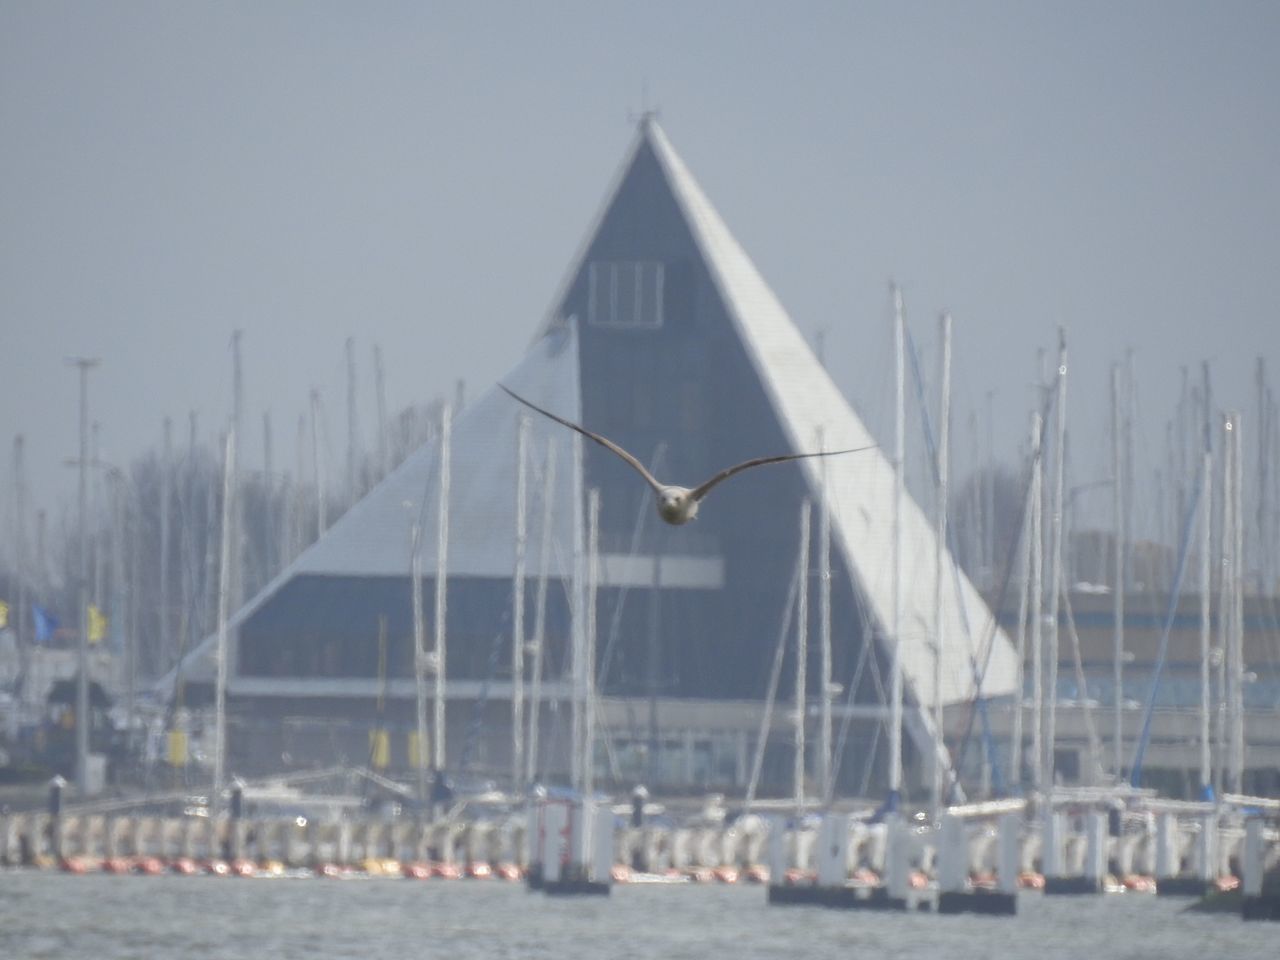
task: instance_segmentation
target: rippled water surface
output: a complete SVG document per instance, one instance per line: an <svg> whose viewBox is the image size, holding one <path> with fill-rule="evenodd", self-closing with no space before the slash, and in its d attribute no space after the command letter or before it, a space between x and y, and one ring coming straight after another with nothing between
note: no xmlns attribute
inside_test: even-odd
<svg viewBox="0 0 1280 960"><path fill-rule="evenodd" d="M1187 914L1184 901L1138 895L1050 898L1024 893L1017 918L944 917L927 914L886 914L804 907L767 907L762 887L618 885L610 898L552 899L506 882L453 881L274 879L243 880L205 877L77 876L31 871L0 872L0 958L11 960L98 958L105 960L283 958L540 958L654 957L669 960L684 958L805 958L998 958L1002 960L1141 958L1263 958L1277 956L1280 925L1242 922L1237 915Z"/></svg>

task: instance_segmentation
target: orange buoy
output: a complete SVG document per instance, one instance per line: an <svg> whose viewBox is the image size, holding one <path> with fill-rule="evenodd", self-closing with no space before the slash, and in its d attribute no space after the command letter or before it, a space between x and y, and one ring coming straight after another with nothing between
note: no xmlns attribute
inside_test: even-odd
<svg viewBox="0 0 1280 960"><path fill-rule="evenodd" d="M59 862L59 867L64 872L78 875L82 875L88 871L88 862L83 857L64 857Z"/></svg>
<svg viewBox="0 0 1280 960"><path fill-rule="evenodd" d="M159 858L147 856L138 858L134 864L135 871L140 874L153 876L165 873L165 865Z"/></svg>
<svg viewBox="0 0 1280 960"><path fill-rule="evenodd" d="M230 867L226 861L219 859L205 861L204 868L207 874L214 876L229 876L231 872Z"/></svg>
<svg viewBox="0 0 1280 960"><path fill-rule="evenodd" d="M171 863L170 867L173 873L186 876L194 875L200 871L195 861L190 858L184 857L179 857Z"/></svg>
<svg viewBox="0 0 1280 960"><path fill-rule="evenodd" d="M855 883L865 886L880 886L880 877L871 869L864 867L860 867L853 872L852 878Z"/></svg>
<svg viewBox="0 0 1280 960"><path fill-rule="evenodd" d="M466 870L466 877L473 879L491 879L493 875L492 868L487 862L479 861L468 863Z"/></svg>
<svg viewBox="0 0 1280 960"><path fill-rule="evenodd" d="M518 864L508 862L499 864L496 873L499 878L510 881L519 881L522 877L522 871Z"/></svg>
<svg viewBox="0 0 1280 960"><path fill-rule="evenodd" d="M463 875L462 871L456 864L448 863L439 863L432 866L432 876L438 878L452 880L460 879Z"/></svg>
<svg viewBox="0 0 1280 960"><path fill-rule="evenodd" d="M713 874L716 881L725 884L733 884L737 882L739 878L739 871L731 866L723 865L713 870Z"/></svg>
<svg viewBox="0 0 1280 960"><path fill-rule="evenodd" d="M1018 875L1018 886L1024 889L1043 890L1045 885L1045 880L1043 874L1032 871L1024 871Z"/></svg>
<svg viewBox="0 0 1280 960"><path fill-rule="evenodd" d="M432 872L430 865L422 862L412 862L402 864L402 876L408 879L412 879L421 880L430 879Z"/></svg>
<svg viewBox="0 0 1280 960"><path fill-rule="evenodd" d="M1240 884L1239 878L1233 875L1225 875L1217 878L1215 882L1216 888L1221 892L1229 892L1237 889Z"/></svg>
<svg viewBox="0 0 1280 960"><path fill-rule="evenodd" d="M256 875L257 871L257 865L251 860L245 858L241 858L233 861L230 865L230 870L233 875L240 877L252 877Z"/></svg>
<svg viewBox="0 0 1280 960"><path fill-rule="evenodd" d="M747 867L744 876L745 880L750 883L763 884L767 884L770 876L768 868L766 866L758 864L754 864Z"/></svg>

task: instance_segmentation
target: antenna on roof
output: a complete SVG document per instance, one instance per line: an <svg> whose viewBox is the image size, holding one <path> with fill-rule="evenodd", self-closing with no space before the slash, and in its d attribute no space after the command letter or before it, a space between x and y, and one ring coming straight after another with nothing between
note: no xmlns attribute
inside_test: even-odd
<svg viewBox="0 0 1280 960"><path fill-rule="evenodd" d="M642 127L646 127L661 115L661 110L659 106L649 104L648 95L647 80L642 79L641 86L641 99L639 112L628 111L628 122L636 124Z"/></svg>

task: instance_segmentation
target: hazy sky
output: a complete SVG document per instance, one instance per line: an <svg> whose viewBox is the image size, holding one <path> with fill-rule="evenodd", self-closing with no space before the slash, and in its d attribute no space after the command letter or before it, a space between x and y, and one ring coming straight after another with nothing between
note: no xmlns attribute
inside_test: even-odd
<svg viewBox="0 0 1280 960"><path fill-rule="evenodd" d="M1071 353L1070 412L1080 479L1103 470L1109 365L1134 347L1142 455L1160 456L1183 365L1212 360L1217 400L1251 409L1253 358L1280 356L1280 3L586 3L0 2L0 438L24 432L35 499L50 508L72 499L75 479L60 462L77 451L77 380L64 357L100 356L90 387L106 459L122 463L158 441L166 413L183 440L190 410L197 410L204 439L223 427L231 410L230 331L244 329L248 468L261 467L261 411L273 413L279 468L292 470L297 419L313 386L323 391L334 472L345 451L345 338L357 338L365 445L372 444L372 343L384 348L391 408L447 391L461 375L474 395L519 360L629 143L644 84L673 143L806 335L825 327L828 366L877 431L890 413L888 279L902 283L916 336L932 345L938 309L954 312L958 446L968 451L967 415L994 389L997 447L1010 456L1024 437L1036 351L1066 325ZM8 449L1 487L9 501Z"/></svg>

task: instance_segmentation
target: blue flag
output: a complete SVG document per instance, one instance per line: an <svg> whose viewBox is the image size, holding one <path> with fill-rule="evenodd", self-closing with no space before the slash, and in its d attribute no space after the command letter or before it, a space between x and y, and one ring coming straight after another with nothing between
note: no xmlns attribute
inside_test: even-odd
<svg viewBox="0 0 1280 960"><path fill-rule="evenodd" d="M50 641L58 628L59 624L57 619L37 604L32 605L33 616L34 638L36 643L46 643Z"/></svg>

